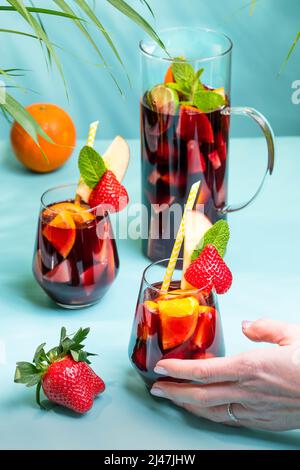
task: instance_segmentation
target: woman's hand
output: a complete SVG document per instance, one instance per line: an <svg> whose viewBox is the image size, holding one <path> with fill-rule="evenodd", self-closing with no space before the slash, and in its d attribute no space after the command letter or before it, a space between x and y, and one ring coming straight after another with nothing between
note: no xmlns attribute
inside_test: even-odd
<svg viewBox="0 0 300 470"><path fill-rule="evenodd" d="M221 423L275 431L300 428L300 325L280 322L267 319L262 319L254 322L243 322L243 332L251 341L273 343L279 346L253 350L236 356L225 358L215 358L203 360L186 360L168 359L159 361L155 369L158 374L191 381L195 383L184 383L161 380L155 383L151 391L153 395L169 399L197 416ZM228 413L228 404L232 404L232 411L238 422L233 422Z"/></svg>

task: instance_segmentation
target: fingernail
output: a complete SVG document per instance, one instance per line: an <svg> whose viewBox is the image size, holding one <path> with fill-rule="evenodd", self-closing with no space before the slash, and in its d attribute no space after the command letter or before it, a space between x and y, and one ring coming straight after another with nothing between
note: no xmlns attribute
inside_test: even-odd
<svg viewBox="0 0 300 470"><path fill-rule="evenodd" d="M157 366L154 368L154 372L161 375L166 375L168 374L167 370L162 367L158 366Z"/></svg>
<svg viewBox="0 0 300 470"><path fill-rule="evenodd" d="M245 321L242 322L242 329L245 330L249 329L249 328L252 324L254 322L250 321L245 320Z"/></svg>
<svg viewBox="0 0 300 470"><path fill-rule="evenodd" d="M153 395L157 397L165 397L165 395L162 389L155 387L153 387L150 392Z"/></svg>

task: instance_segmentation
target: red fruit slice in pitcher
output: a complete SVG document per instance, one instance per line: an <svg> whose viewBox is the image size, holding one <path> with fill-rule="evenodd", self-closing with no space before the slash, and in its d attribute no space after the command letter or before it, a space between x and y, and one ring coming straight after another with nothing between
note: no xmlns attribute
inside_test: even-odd
<svg viewBox="0 0 300 470"><path fill-rule="evenodd" d="M181 138L188 141L191 140L195 140L199 142L214 143L214 135L211 123L207 115L198 109L191 106L181 106L180 108L179 119L176 131L177 135Z"/></svg>
<svg viewBox="0 0 300 470"><path fill-rule="evenodd" d="M199 317L197 325L195 331L195 333L192 339L192 343L194 347L199 349L204 350L210 347L213 342L215 337L216 323L216 312L214 307L204 306L199 306Z"/></svg>
<svg viewBox="0 0 300 470"><path fill-rule="evenodd" d="M225 140L223 139L222 132L219 132L216 137L216 143L218 151L219 156L221 160L221 161L225 161L227 156L227 146Z"/></svg>
<svg viewBox="0 0 300 470"><path fill-rule="evenodd" d="M170 187L176 187L174 188L184 187L187 183L186 179L186 175L180 172L170 172L161 176L161 179L164 183Z"/></svg>
<svg viewBox="0 0 300 470"><path fill-rule="evenodd" d="M62 210L59 214L55 216L53 220L47 224L43 231L43 234L45 237L55 248L65 259L70 252L74 244L75 240L76 232L76 228L75 223L71 214L67 210Z"/></svg>
<svg viewBox="0 0 300 470"><path fill-rule="evenodd" d="M159 141L157 151L157 155L159 159L159 163L170 165L171 162L176 163L178 159L178 151L176 147L175 147L173 143L165 139Z"/></svg>
<svg viewBox="0 0 300 470"><path fill-rule="evenodd" d="M208 154L208 157L214 169L214 170L218 170L221 166L222 164L217 150L214 150Z"/></svg>
<svg viewBox="0 0 300 470"><path fill-rule="evenodd" d="M201 152L197 141L193 140L190 140L187 144L188 170L189 174L193 174L204 173L206 170L206 163L205 158Z"/></svg>
<svg viewBox="0 0 300 470"><path fill-rule="evenodd" d="M187 297L185 298L158 301L158 305L160 318L160 325L161 341L163 349L166 350L173 348L183 343L193 335L197 324L199 303L194 297Z"/></svg>

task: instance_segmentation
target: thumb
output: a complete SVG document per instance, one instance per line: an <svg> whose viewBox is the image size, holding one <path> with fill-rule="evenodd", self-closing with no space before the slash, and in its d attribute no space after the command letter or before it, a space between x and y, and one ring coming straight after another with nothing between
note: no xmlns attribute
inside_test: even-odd
<svg viewBox="0 0 300 470"><path fill-rule="evenodd" d="M242 324L242 329L244 334L251 340L257 342L266 342L276 344L283 346L293 343L296 339L300 340L300 325L286 323L274 320L268 318L264 318L253 322L244 321Z"/></svg>

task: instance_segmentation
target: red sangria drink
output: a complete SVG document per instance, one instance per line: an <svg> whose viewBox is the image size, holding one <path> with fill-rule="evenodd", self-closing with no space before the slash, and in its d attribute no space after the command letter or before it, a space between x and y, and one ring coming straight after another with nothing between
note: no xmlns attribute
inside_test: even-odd
<svg viewBox="0 0 300 470"><path fill-rule="evenodd" d="M129 348L129 354L132 364L149 388L159 376L153 371L158 362L163 359L188 359L199 360L225 355L225 350L221 322L216 294L224 294L232 285L232 274L223 259L229 238L229 228L226 221L221 220L212 225L207 225L203 232L203 223L197 225L198 213L193 211L188 216L184 213L185 231L184 254L183 259L177 257L181 232L178 232L171 258L155 262L148 266L144 271L135 314ZM200 238L186 236L193 226Z"/></svg>
<svg viewBox="0 0 300 470"><path fill-rule="evenodd" d="M242 209L255 199L262 187L266 175L272 173L274 164L274 135L268 122L259 112L250 107L234 108L230 105L231 87L231 68L232 42L227 36L205 29L193 27L163 29L159 34L166 48L160 48L151 38L140 42L142 66L141 125L141 143L142 201L147 210L143 212L142 226L143 240L143 253L153 261L169 257L172 249L189 189L195 181L201 181L199 196L194 207L201 205L205 215L211 223L227 218L227 213ZM228 205L228 157L230 118L233 114L251 117L260 127L267 141L268 153L268 163L263 179L254 196L241 204Z"/></svg>
<svg viewBox="0 0 300 470"><path fill-rule="evenodd" d="M139 296L129 348L129 353L132 364L149 388L159 377L153 372L158 360L171 358L184 359L202 359L220 356L224 356L225 350L221 324L216 295L212 293L208 294L198 290L181 290L179 281L173 281L167 294L160 291L161 282L155 283L149 286L145 280ZM144 276L148 276L146 270Z"/></svg>
<svg viewBox="0 0 300 470"><path fill-rule="evenodd" d="M119 259L115 240L109 214L122 210L128 203L128 195L125 188L121 183L126 171L129 159L129 147L124 139L117 137L112 143L103 156L91 147L91 139L89 139L90 145L83 147L80 153L78 162L80 177L78 184L61 186L45 192L42 196L37 238L33 264L33 270L36 280L48 295L60 306L68 308L79 308L92 305L99 301L107 291L116 278L119 267ZM90 134L94 138L98 122L91 124Z"/></svg>
<svg viewBox="0 0 300 470"><path fill-rule="evenodd" d="M79 204L69 200L61 202L42 207L39 218L38 233L33 268L35 278L48 295L57 303L62 306L72 308L88 306L94 304L102 298L116 278L119 267L119 258L108 212L104 213L101 206L93 209L83 203ZM42 201L54 197L57 192L66 194L76 190L76 184L51 190L43 195Z"/></svg>

